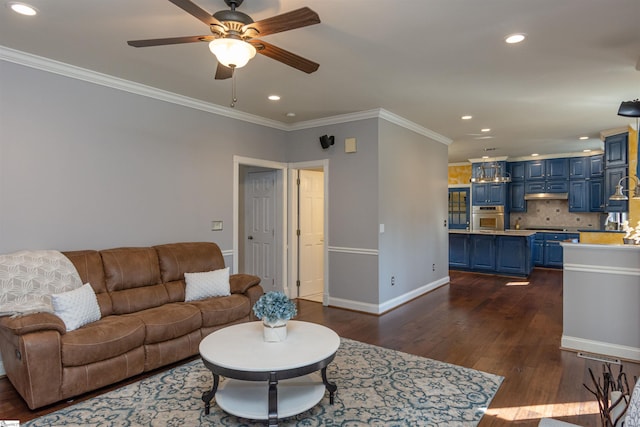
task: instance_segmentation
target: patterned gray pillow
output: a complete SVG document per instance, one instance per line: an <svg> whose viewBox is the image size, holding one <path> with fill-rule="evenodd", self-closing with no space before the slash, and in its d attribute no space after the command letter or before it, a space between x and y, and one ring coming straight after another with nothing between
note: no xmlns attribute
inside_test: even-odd
<svg viewBox="0 0 640 427"><path fill-rule="evenodd" d="M640 380L636 381L636 382L630 403L627 409L627 413L625 417L624 427L640 427Z"/></svg>

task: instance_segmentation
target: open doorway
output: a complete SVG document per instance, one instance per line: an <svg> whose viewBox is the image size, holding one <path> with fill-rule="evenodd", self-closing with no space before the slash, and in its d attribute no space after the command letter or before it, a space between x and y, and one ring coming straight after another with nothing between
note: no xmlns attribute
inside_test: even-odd
<svg viewBox="0 0 640 427"><path fill-rule="evenodd" d="M286 208L287 204L287 165L276 162L234 156L234 189L233 272L252 274L261 277L261 285L265 291L282 291L292 296L291 290L287 286L286 232L287 228Z"/></svg>
<svg viewBox="0 0 640 427"><path fill-rule="evenodd" d="M298 163L291 165L290 176L291 188L291 221L292 225L291 242L292 275L295 279L296 292L294 296L328 305L329 297L327 256L328 252L327 240L328 208L327 200L328 166L328 160L323 161Z"/></svg>

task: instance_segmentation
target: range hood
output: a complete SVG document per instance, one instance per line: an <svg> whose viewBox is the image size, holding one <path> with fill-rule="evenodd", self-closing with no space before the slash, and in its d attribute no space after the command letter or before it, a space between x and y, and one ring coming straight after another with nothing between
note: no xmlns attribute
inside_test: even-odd
<svg viewBox="0 0 640 427"><path fill-rule="evenodd" d="M568 200L568 193L532 193L528 194L525 194L524 199L527 200Z"/></svg>

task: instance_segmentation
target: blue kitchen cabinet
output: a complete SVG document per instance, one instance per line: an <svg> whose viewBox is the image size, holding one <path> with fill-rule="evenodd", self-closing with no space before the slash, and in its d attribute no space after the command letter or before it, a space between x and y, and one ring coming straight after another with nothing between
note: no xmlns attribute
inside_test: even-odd
<svg viewBox="0 0 640 427"><path fill-rule="evenodd" d="M486 184L472 184L472 195L473 193L472 203L474 206L493 205L500 205L504 206L506 203L506 189L507 184L501 183L488 183Z"/></svg>
<svg viewBox="0 0 640 427"><path fill-rule="evenodd" d="M496 270L500 273L505 273L515 275L528 275L532 267L531 241L533 240L533 236L526 237L504 236L496 236Z"/></svg>
<svg viewBox="0 0 640 427"><path fill-rule="evenodd" d="M623 167L609 168L605 169L604 188L604 194L605 212L628 212L628 201L613 201L608 198L615 193L615 190L618 183L623 177L627 176L627 166ZM623 182L624 189L628 189L628 183L626 179Z"/></svg>
<svg viewBox="0 0 640 427"><path fill-rule="evenodd" d="M545 180L545 160L533 160L525 162L525 181L538 180Z"/></svg>
<svg viewBox="0 0 640 427"><path fill-rule="evenodd" d="M471 251L473 255L471 261L471 269L480 271L484 270L493 271L496 267L496 258L495 241L496 239L494 235L479 235L475 234L471 236L471 244L472 246Z"/></svg>
<svg viewBox="0 0 640 427"><path fill-rule="evenodd" d="M563 257L562 246L560 245L560 241L555 241L545 241L544 254L544 261L543 265L546 267L554 267L561 268L563 265Z"/></svg>
<svg viewBox="0 0 640 427"><path fill-rule="evenodd" d="M589 156L589 178L599 178L604 176L604 157L601 153L601 155Z"/></svg>
<svg viewBox="0 0 640 427"><path fill-rule="evenodd" d="M569 191L569 180L545 180L541 181L535 180L533 181L525 181L525 194L546 193L565 193Z"/></svg>
<svg viewBox="0 0 640 427"><path fill-rule="evenodd" d="M569 177L571 180L578 179L585 179L590 176L589 161L589 157L575 157L569 159Z"/></svg>
<svg viewBox="0 0 640 427"><path fill-rule="evenodd" d="M525 181L525 161L519 161L517 162L511 162L507 163L507 172L511 178L512 182Z"/></svg>
<svg viewBox="0 0 640 427"><path fill-rule="evenodd" d="M628 133L624 133L620 134L614 135L605 138L605 170L610 168L626 166L628 165Z"/></svg>
<svg viewBox="0 0 640 427"><path fill-rule="evenodd" d="M569 178L569 158L555 158L553 159L545 159L545 179L550 180L560 180Z"/></svg>
<svg viewBox="0 0 640 427"><path fill-rule="evenodd" d="M578 180L573 180L569 182L569 212L589 212L589 202L588 198L589 194L589 190L588 181L582 179Z"/></svg>
<svg viewBox="0 0 640 427"><path fill-rule="evenodd" d="M532 254L533 262L535 266L543 266L544 262L544 233L536 233L534 239L532 249Z"/></svg>
<svg viewBox="0 0 640 427"><path fill-rule="evenodd" d="M510 212L526 212L527 203L524 197L525 195L525 182L511 182L509 185L509 202Z"/></svg>
<svg viewBox="0 0 640 427"><path fill-rule="evenodd" d="M588 186L589 202L589 212L604 212L605 207L604 192L604 178L593 178L587 181Z"/></svg>
<svg viewBox="0 0 640 427"><path fill-rule="evenodd" d="M534 180L548 180L555 179L557 180L569 178L569 158L556 158L555 159L537 160L527 161L525 165L525 181Z"/></svg>
<svg viewBox="0 0 640 427"><path fill-rule="evenodd" d="M456 267L465 269L470 268L470 235L466 234L461 234L449 233L449 263L450 267Z"/></svg>

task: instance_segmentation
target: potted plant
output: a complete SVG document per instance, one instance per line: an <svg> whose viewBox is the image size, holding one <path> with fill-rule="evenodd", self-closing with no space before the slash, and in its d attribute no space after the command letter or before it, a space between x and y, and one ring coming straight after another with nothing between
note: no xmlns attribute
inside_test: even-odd
<svg viewBox="0 0 640 427"><path fill-rule="evenodd" d="M255 316L263 321L264 329L264 339L268 342L278 342L286 339L287 329L286 330L287 321L294 317L297 313L297 309L295 305L283 292L275 291L271 291L262 295L254 305L253 310Z"/></svg>

